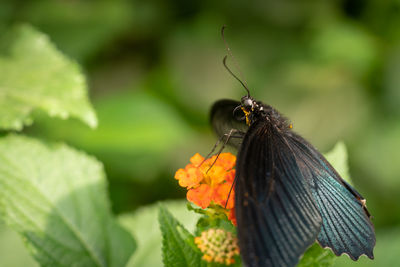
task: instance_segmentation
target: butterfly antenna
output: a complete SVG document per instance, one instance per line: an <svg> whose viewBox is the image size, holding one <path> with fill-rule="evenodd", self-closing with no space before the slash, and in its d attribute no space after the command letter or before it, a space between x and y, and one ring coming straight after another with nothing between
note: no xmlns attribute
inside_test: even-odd
<svg viewBox="0 0 400 267"><path fill-rule="evenodd" d="M250 96L250 94L249 90L246 85L246 84L241 81L229 68L226 64L226 62L227 56L225 56L223 60L223 64L224 66L231 75L237 80L238 80L245 89L247 92L248 96Z"/></svg>
<svg viewBox="0 0 400 267"><path fill-rule="evenodd" d="M232 58L235 66L238 71L240 76L243 79L239 79L229 68L226 64L226 62L227 56L224 57L223 62L224 66L233 77L240 82L247 92L247 93L250 98L250 93L246 82L244 81L243 76L243 75L235 58L232 53L230 48L225 38L224 33L226 26L224 25L221 30L221 35L224 43L226 47L228 53Z"/></svg>

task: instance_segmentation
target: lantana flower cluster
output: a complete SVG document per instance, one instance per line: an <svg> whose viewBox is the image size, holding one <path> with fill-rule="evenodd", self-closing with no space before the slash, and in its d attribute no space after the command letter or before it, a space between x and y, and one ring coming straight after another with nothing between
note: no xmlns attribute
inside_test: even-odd
<svg viewBox="0 0 400 267"><path fill-rule="evenodd" d="M207 231L203 231L200 236L195 238L195 243L199 248L203 254L202 258L206 261L211 262L215 262L228 265L235 263L234 257L239 254L237 239L231 232L226 231L222 229L208 229Z"/></svg>
<svg viewBox="0 0 400 267"><path fill-rule="evenodd" d="M196 205L206 210L206 214L221 214L225 213L231 222L236 226L236 220L234 212L234 190L233 186L235 174L236 157L230 153L222 153L207 159L197 153L190 159L190 163L183 169L179 169L174 176L179 181L179 185L187 189L187 199ZM227 265L235 263L235 257L240 253L235 234L224 229L211 228L201 232L200 236L195 237L194 242L203 254L202 259L208 262L214 262Z"/></svg>
<svg viewBox="0 0 400 267"><path fill-rule="evenodd" d="M180 169L176 172L175 177L179 182L180 186L187 188L187 199L191 202L203 209L205 209L215 204L225 209L225 213L235 226L236 224L236 220L234 212L234 190L232 187L235 175L235 171L234 167L236 162L236 157L230 153L223 153L219 154L218 159L216 155L206 160L199 154L197 153L190 159L190 163L184 169Z"/></svg>

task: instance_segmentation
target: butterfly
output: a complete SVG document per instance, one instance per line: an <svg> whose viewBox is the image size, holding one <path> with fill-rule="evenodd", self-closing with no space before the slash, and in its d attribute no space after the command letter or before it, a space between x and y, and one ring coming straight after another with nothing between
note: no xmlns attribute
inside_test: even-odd
<svg viewBox="0 0 400 267"><path fill-rule="evenodd" d="M370 214L367 209L365 199L349 184L345 181L317 149L292 130L292 124L274 108L252 98L246 86L242 83L247 91L247 95L243 96L240 101L228 100L219 100L212 107L210 115L212 125L216 133L228 143L238 149L234 186L235 190L235 210L237 222L237 231L241 256L245 266L295 266L304 253L316 240L324 248L328 247L338 256L344 253L349 255L351 259L356 260L364 254L373 260L373 250L376 240Z"/></svg>

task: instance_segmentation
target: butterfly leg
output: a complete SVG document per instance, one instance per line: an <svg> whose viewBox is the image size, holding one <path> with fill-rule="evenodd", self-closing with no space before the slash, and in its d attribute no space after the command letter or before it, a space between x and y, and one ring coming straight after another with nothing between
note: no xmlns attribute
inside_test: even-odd
<svg viewBox="0 0 400 267"><path fill-rule="evenodd" d="M210 153L209 153L205 159L205 160L209 158L210 156L215 150L218 146L221 141L224 140L224 141L220 149L218 150L217 155L214 161L206 172L207 173L213 166L217 160L218 160L219 156L231 138L243 138L243 132L240 131L236 129L231 129L229 132L221 136L214 146Z"/></svg>
<svg viewBox="0 0 400 267"><path fill-rule="evenodd" d="M206 172L207 174L209 170L210 170L217 160L219 156L231 138L243 138L243 132L240 131L236 129L232 129L228 132L230 133L225 134L217 141L212 150L207 156L207 158L213 153L218 146L221 141L225 138L225 140L223 144L219 150L217 154L216 158L212 164ZM231 195L232 190L236 182L236 176L229 191L225 204L224 208L226 209L227 204ZM238 134L236 135L233 134Z"/></svg>

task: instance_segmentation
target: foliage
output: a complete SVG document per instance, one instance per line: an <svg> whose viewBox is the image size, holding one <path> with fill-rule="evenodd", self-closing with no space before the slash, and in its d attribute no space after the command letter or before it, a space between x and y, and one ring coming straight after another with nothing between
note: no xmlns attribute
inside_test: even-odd
<svg viewBox="0 0 400 267"><path fill-rule="evenodd" d="M174 218L172 216L164 207L160 207L159 212L159 221L161 230L163 237L163 249L162 247L163 255L163 261L165 266L203 266L206 264L201 261L201 254L197 249L194 243L194 237Z"/></svg>
<svg viewBox="0 0 400 267"><path fill-rule="evenodd" d="M307 250L307 251L303 256L300 261L298 265L300 267L326 267L333 266L334 263L336 259L336 257L332 252L331 250L321 248L319 244L315 243Z"/></svg>
<svg viewBox="0 0 400 267"><path fill-rule="evenodd" d="M106 190L106 182L101 164L94 159L84 154L64 145L47 146L36 140L23 136L11 135L0 140L0 213L3 220L11 227L23 236L32 254L42 266L64 266L68 265L85 266L122 266L129 258L135 247L133 240L126 231L116 224L110 213Z"/></svg>
<svg viewBox="0 0 400 267"><path fill-rule="evenodd" d="M2 69L0 73L0 86L1 90L0 101L0 128L21 130L24 124L31 124L33 119L31 113L38 109L42 110L52 116L56 116L65 119L71 116L77 117L93 128L97 125L96 116L87 98L87 91L85 79L76 63L68 59L51 44L47 36L26 25L15 27L3 36L0 45L0 65Z"/></svg>
<svg viewBox="0 0 400 267"><path fill-rule="evenodd" d="M1 220L21 235L31 253L41 266L124 266L135 249L135 241L116 221L111 214L104 171L101 163L87 155L63 144L50 144L22 135L11 134L0 138L0 210ZM96 126L96 116L86 97L86 87L81 83L84 79L76 64L63 57L48 40L46 36L27 26L19 26L11 34L7 48L10 58L4 59L0 63L7 71L0 77L2 101L1 127L19 129L30 119L30 113L33 108L39 107L53 115L67 117L69 113L81 118L91 126Z"/></svg>
<svg viewBox="0 0 400 267"><path fill-rule="evenodd" d="M162 266L162 235L159 227L158 214L160 206L158 203L142 207L133 213L124 214L119 217L119 221L131 232L137 242L137 249L127 266L131 267L138 266ZM194 228L199 216L189 212L186 208L186 201L181 200L179 201L163 201L162 206L168 210L176 220L179 220L183 227L193 233Z"/></svg>

